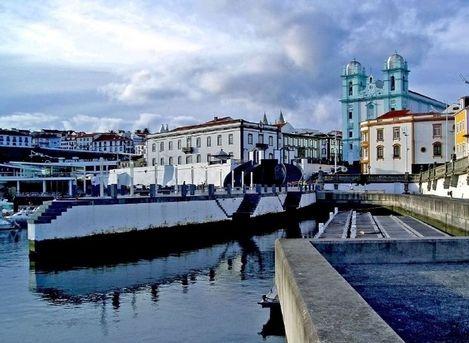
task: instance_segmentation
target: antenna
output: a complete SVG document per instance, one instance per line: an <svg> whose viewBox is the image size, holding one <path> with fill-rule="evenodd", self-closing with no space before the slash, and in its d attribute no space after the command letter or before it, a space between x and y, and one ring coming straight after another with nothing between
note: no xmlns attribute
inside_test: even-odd
<svg viewBox="0 0 469 343"><path fill-rule="evenodd" d="M460 73L459 75L463 82L467 84L469 84L469 81Z"/></svg>

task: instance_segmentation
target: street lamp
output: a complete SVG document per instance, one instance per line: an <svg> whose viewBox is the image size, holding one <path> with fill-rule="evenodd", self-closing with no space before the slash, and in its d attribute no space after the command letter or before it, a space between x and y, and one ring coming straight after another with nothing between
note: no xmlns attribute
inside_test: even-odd
<svg viewBox="0 0 469 343"><path fill-rule="evenodd" d="M402 132L405 137L405 173L409 172L408 171L408 139L408 134L406 130Z"/></svg>

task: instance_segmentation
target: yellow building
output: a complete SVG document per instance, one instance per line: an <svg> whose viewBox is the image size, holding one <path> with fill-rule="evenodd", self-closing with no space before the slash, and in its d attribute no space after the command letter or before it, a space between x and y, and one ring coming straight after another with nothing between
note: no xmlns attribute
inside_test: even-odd
<svg viewBox="0 0 469 343"><path fill-rule="evenodd" d="M468 118L469 102L469 97L465 97L460 99L461 105L461 110L455 114L455 128L454 132L455 136L455 148L456 158L458 159L469 155L469 122Z"/></svg>

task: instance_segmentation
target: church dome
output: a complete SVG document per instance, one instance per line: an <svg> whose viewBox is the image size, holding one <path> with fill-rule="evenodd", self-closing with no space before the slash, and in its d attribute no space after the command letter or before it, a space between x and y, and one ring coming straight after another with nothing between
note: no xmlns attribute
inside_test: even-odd
<svg viewBox="0 0 469 343"><path fill-rule="evenodd" d="M354 59L347 64L345 70L346 75L353 75L358 74L362 72L362 68L360 63Z"/></svg>
<svg viewBox="0 0 469 343"><path fill-rule="evenodd" d="M406 63L403 57L400 55L396 53L394 53L388 58L386 64L386 68L389 69L404 68L406 67Z"/></svg>

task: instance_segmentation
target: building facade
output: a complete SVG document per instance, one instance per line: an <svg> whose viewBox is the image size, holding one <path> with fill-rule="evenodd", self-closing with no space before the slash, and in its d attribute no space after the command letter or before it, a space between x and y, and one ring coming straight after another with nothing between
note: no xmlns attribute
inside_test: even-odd
<svg viewBox="0 0 469 343"><path fill-rule="evenodd" d="M457 159L469 156L469 122L468 118L469 102L469 97L464 97L460 99L460 109L455 115L455 130L454 134L455 144L455 153Z"/></svg>
<svg viewBox="0 0 469 343"><path fill-rule="evenodd" d="M391 111L375 119L368 120L361 123L361 172L375 174L398 174L419 172L421 166L425 167L434 163L441 164L450 159L454 149L454 142L452 135L454 124L454 118L451 114L433 113L413 113L408 110L400 110L398 111Z"/></svg>
<svg viewBox="0 0 469 343"><path fill-rule="evenodd" d="M10 130L4 129L0 129L0 146L9 147L32 147L32 139L29 131L17 130L14 129Z"/></svg>
<svg viewBox="0 0 469 343"><path fill-rule="evenodd" d="M342 96L340 100L342 107L343 159L351 164L360 160L360 122L374 119L390 111L406 109L416 113L431 112L439 112L447 108L444 103L408 89L409 71L407 63L403 57L396 53L387 58L382 70L382 79L375 79L372 74L366 74L365 70L358 61L354 60L348 63L344 68L341 76L342 80Z"/></svg>
<svg viewBox="0 0 469 343"><path fill-rule="evenodd" d="M91 144L91 150L93 151L115 153L133 153L134 148L133 147L133 143L131 139L124 136L121 136L115 133L105 133L101 134L94 138Z"/></svg>
<svg viewBox="0 0 469 343"><path fill-rule="evenodd" d="M229 117L220 118L216 117L212 120L201 124L181 127L170 130L164 127L159 133L147 135L146 160L148 165L176 165L198 163L215 162L220 153L225 154L231 158L244 162L253 159L257 161L264 158L274 158L275 154L279 154L282 146L281 133L278 126L266 124L263 122L255 123Z"/></svg>

